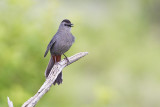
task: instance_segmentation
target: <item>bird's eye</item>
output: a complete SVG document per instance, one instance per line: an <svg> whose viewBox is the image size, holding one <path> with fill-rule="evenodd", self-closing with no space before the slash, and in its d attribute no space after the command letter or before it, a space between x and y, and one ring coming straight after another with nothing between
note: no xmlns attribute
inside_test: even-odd
<svg viewBox="0 0 160 107"><path fill-rule="evenodd" d="M67 24L64 24L64 26L67 26Z"/></svg>

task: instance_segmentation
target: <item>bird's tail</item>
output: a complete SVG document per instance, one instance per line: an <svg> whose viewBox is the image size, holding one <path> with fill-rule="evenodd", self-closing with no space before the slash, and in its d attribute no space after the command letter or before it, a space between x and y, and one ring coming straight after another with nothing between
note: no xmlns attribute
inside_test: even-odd
<svg viewBox="0 0 160 107"><path fill-rule="evenodd" d="M53 56L51 57L45 72L45 77L47 78L55 62L59 62L61 60L61 56ZM53 84L55 85L57 82L58 85L62 83L63 79L62 81L62 71L57 77L57 78ZM54 60L53 61L53 59L54 59Z"/></svg>

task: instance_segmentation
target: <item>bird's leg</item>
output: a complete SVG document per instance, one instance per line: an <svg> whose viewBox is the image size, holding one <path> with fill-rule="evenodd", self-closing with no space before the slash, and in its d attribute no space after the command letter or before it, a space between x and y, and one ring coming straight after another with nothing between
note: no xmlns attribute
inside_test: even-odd
<svg viewBox="0 0 160 107"><path fill-rule="evenodd" d="M70 63L69 60L65 54L62 55L64 55L66 60L67 60L67 65Z"/></svg>

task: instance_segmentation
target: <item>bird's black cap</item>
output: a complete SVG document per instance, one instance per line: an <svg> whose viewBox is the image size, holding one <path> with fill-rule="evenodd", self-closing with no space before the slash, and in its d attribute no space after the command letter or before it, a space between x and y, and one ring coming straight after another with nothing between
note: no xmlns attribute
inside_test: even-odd
<svg viewBox="0 0 160 107"><path fill-rule="evenodd" d="M70 24L71 22L67 19L65 19L61 22L65 22Z"/></svg>

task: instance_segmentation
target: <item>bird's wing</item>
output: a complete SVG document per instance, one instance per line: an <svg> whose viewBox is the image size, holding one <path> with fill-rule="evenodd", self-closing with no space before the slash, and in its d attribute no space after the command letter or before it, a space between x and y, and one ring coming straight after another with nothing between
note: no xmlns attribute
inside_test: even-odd
<svg viewBox="0 0 160 107"><path fill-rule="evenodd" d="M48 45L45 53L44 56L45 57L52 46L54 45L55 41L53 38Z"/></svg>

